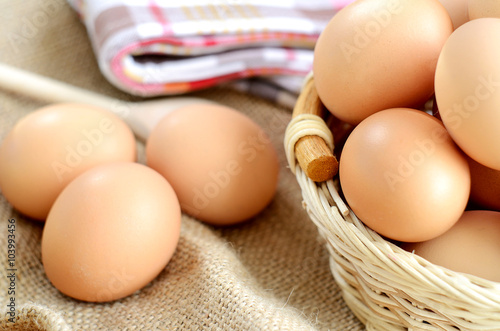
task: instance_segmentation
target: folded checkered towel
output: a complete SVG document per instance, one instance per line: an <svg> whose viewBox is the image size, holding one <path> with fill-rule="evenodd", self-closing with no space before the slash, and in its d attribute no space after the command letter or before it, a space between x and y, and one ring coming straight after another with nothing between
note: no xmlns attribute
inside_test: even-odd
<svg viewBox="0 0 500 331"><path fill-rule="evenodd" d="M156 0L67 0L78 12L86 27L102 73L114 85L120 89L135 95L148 96L179 94L209 87L218 84L231 82L235 88L262 94L278 101L291 100L276 92L280 90L297 93L304 76L311 70L314 44L321 31L336 12L352 0L188 0L180 1ZM252 80L238 81L250 77L266 77L265 82ZM273 87L276 91L270 92Z"/></svg>

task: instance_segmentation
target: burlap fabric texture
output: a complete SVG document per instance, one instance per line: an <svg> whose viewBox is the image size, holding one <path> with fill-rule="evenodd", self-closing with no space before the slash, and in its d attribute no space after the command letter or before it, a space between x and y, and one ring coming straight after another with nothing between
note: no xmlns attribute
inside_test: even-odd
<svg viewBox="0 0 500 331"><path fill-rule="evenodd" d="M282 143L285 128L291 117L291 111L253 97L220 88L215 88L194 94L237 109L247 114L266 129L279 153L282 166L278 191L272 204L260 215L247 223L226 228L211 227L185 215L182 220L181 239L174 257L165 269L153 282L133 295L115 302L100 304L79 302L63 295L51 285L46 277L41 263L40 242L43 224L30 221L12 209L4 197L0 194L0 330L349 330L356 331L364 328L347 308L329 270L327 252L318 236L317 230L301 206L301 193L294 177L287 168ZM64 0L28 1L15 1L0 0L0 20L2 24L0 43L0 61L107 95L127 100L131 97L115 89L100 74L83 25ZM15 122L44 103L11 93L0 91L0 139L3 139ZM16 253L15 258L15 323L8 322L10 301L7 256L7 233L10 218L15 220ZM139 162L144 162L144 145L138 142Z"/></svg>

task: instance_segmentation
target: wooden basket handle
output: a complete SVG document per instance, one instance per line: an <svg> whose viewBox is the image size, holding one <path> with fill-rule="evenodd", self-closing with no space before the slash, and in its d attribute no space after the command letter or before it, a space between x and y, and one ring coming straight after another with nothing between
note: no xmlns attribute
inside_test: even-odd
<svg viewBox="0 0 500 331"><path fill-rule="evenodd" d="M334 145L333 136L330 130L323 120L324 112L324 108L320 100L315 88L313 76L309 75L306 79L302 90L295 105L292 116L292 120L288 126L285 138L285 145L288 145L287 152L287 156L291 169L295 174L294 163L295 157L301 168L311 180L318 182L322 182L332 178L338 173L338 161L333 153Z"/></svg>

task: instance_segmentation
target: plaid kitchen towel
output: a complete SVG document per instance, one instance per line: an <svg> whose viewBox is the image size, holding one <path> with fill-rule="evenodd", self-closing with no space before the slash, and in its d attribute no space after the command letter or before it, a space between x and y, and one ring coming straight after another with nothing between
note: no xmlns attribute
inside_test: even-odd
<svg viewBox="0 0 500 331"><path fill-rule="evenodd" d="M293 102L293 96L299 92L302 79L311 70L314 44L322 30L334 14L353 0L186 0L182 1L154 0L67 0L77 10L86 27L102 73L116 87L134 95L150 96L180 94L213 86L217 84L230 83L234 88L285 103ZM266 77L265 81L240 79Z"/></svg>

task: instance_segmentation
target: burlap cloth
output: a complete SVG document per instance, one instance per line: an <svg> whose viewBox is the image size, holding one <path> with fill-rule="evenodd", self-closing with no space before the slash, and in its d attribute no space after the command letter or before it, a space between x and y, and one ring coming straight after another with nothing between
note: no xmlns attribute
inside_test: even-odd
<svg viewBox="0 0 500 331"><path fill-rule="evenodd" d="M216 88L195 94L241 110L265 128L279 152L282 168L278 191L272 204L260 215L247 223L227 228L218 228L205 225L190 217L183 216L180 242L174 257L162 273L149 285L131 296L115 302L98 304L80 302L64 296L53 287L45 276L40 257L40 241L43 225L26 219L19 215L0 194L0 273L1 330L289 330L362 330L363 326L347 308L329 270L328 256L315 228L301 205L301 193L294 177L287 168L282 144L285 127L291 116L291 111L256 98L221 88ZM0 61L104 94L127 100L132 98L115 89L100 74L84 28L65 0L19 1L0 0L1 37L0 42ZM44 104L18 95L0 91L0 140L4 137L18 119ZM16 324L8 323L7 310L9 281L7 277L7 225L9 219L16 219L16 279L15 286ZM144 162L144 145L138 142L140 162Z"/></svg>

